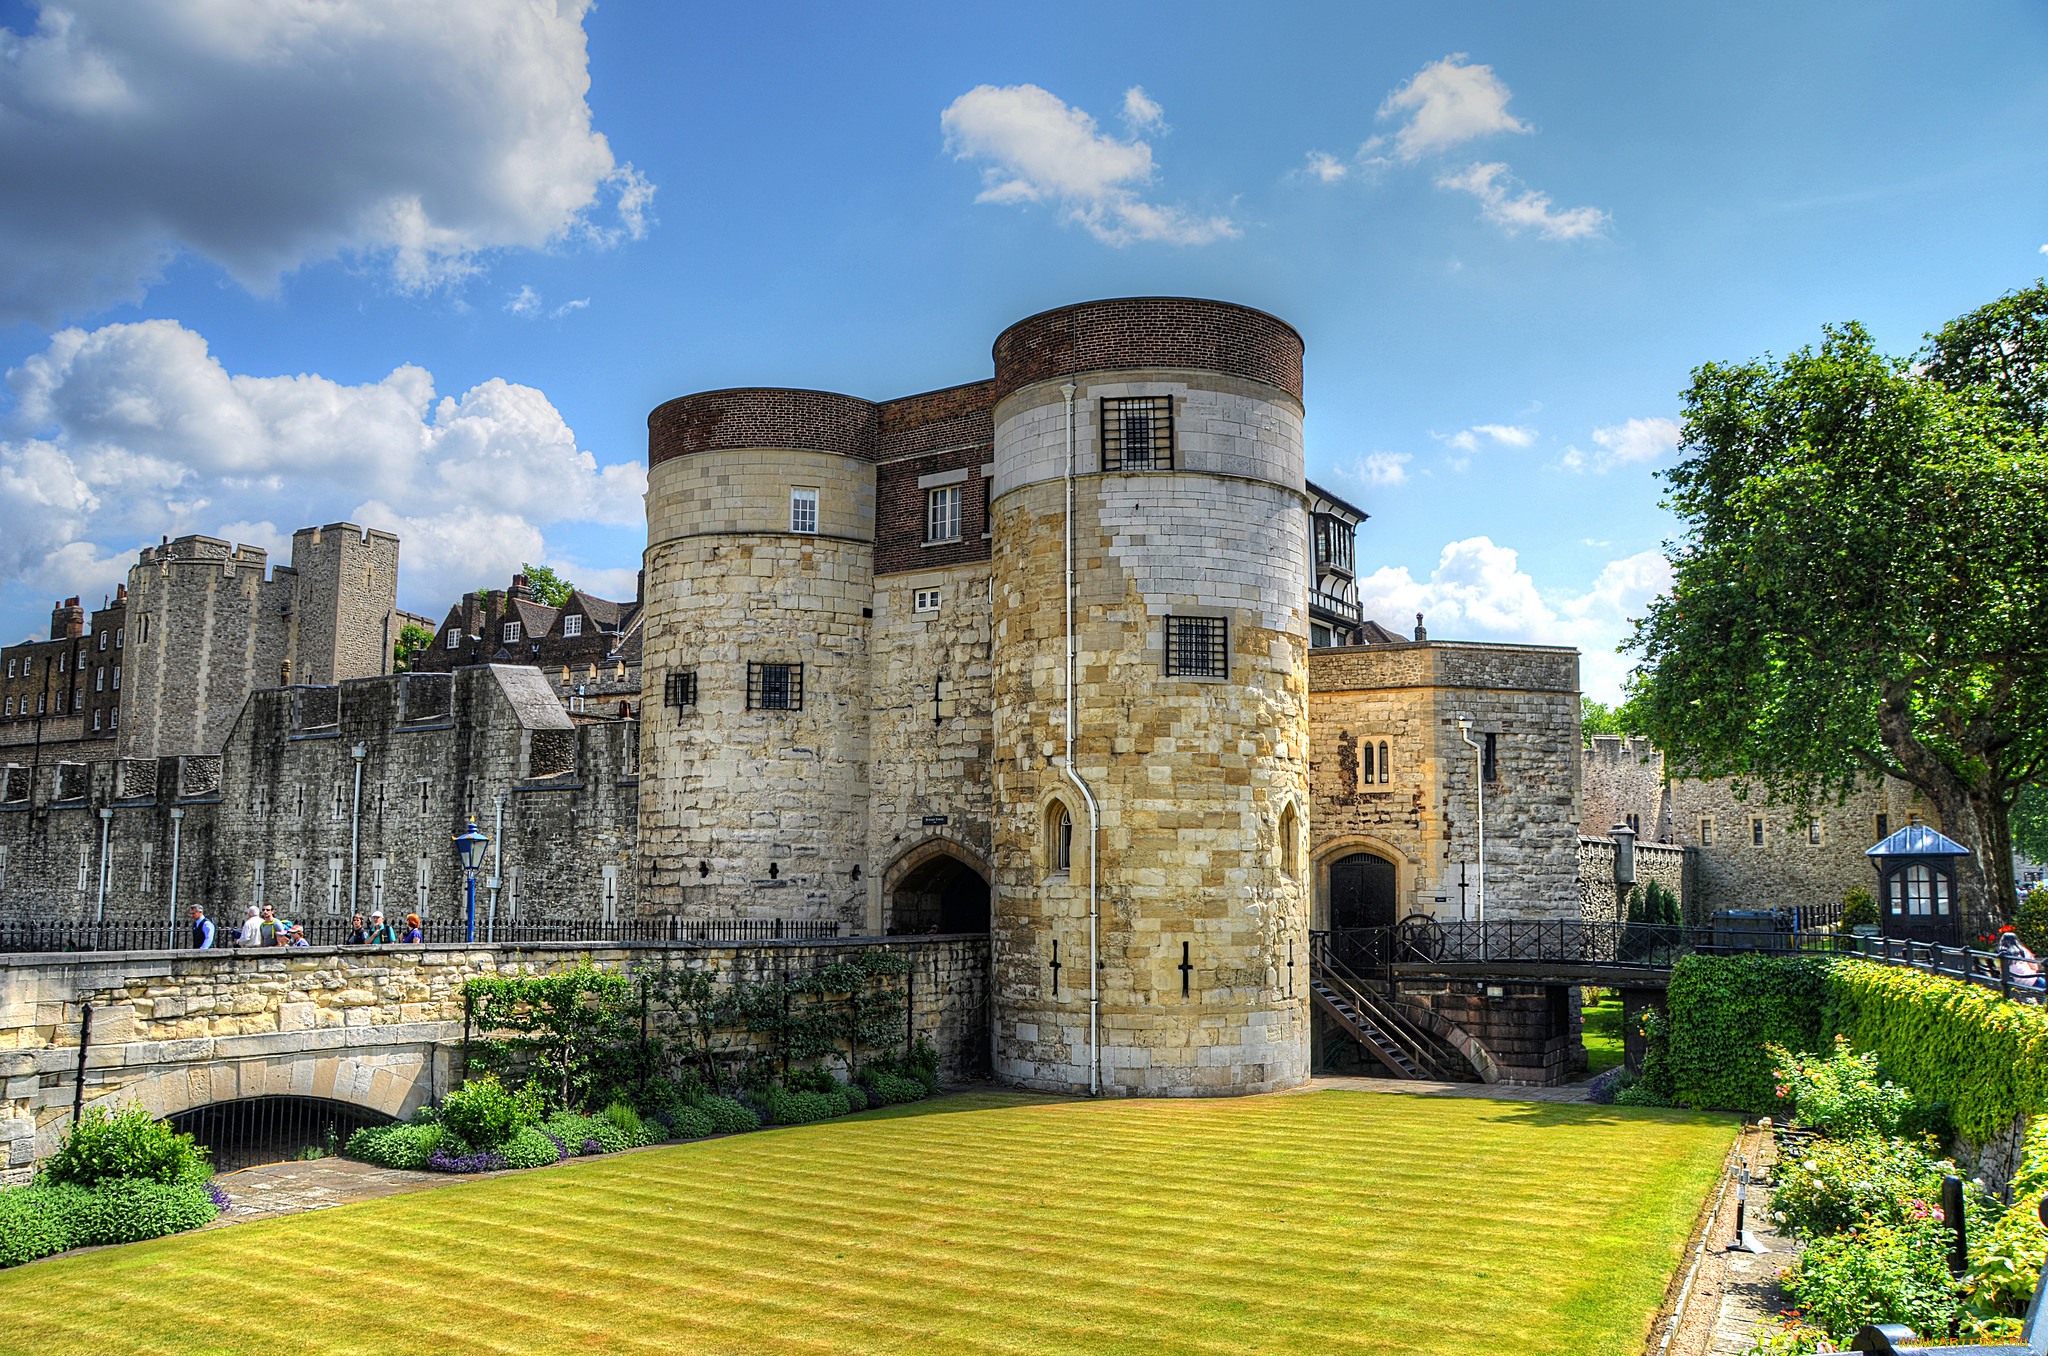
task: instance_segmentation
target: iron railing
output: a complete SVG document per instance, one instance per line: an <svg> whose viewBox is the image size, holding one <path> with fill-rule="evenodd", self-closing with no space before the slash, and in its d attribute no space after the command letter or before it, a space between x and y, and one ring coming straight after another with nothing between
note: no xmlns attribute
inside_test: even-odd
<svg viewBox="0 0 2048 1356"><path fill-rule="evenodd" d="M545 942L650 945L684 941L830 940L842 935L839 922L828 920L774 918L707 920L669 917L608 922L597 920L555 920L477 921L474 942L480 945L516 945ZM189 950L194 945L189 923L171 927L165 923L0 921L0 953L44 953ZM295 920L311 946L345 946L352 929L351 920L329 915ZM438 944L464 944L470 940L462 919L433 919L422 922L423 942ZM248 949L239 947L238 926L216 921L215 950ZM392 926L402 936L406 930L401 919Z"/></svg>
<svg viewBox="0 0 2048 1356"><path fill-rule="evenodd" d="M271 1096L212 1104L172 1114L166 1118L173 1130L193 1134L198 1143L210 1151L212 1166L219 1172L230 1172L255 1165L338 1154L357 1129L391 1123L392 1117L368 1108L341 1101L305 1096Z"/></svg>

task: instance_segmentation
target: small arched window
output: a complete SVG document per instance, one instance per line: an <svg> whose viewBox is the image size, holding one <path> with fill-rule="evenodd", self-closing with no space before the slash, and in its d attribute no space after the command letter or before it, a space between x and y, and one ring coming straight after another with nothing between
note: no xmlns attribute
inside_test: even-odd
<svg viewBox="0 0 2048 1356"><path fill-rule="evenodd" d="M1381 741L1379 745L1379 753L1378 757L1379 767L1379 783L1384 784L1389 783L1391 779L1390 773L1389 744L1385 741Z"/></svg>
<svg viewBox="0 0 2048 1356"><path fill-rule="evenodd" d="M1375 754L1374 745L1369 739L1362 743L1360 754L1360 785L1370 787L1376 781L1375 768Z"/></svg>
<svg viewBox="0 0 2048 1356"><path fill-rule="evenodd" d="M1289 804L1282 813L1279 829L1280 866L1283 872L1290 877L1298 876L1300 852L1299 837L1299 820L1295 807Z"/></svg>
<svg viewBox="0 0 2048 1356"><path fill-rule="evenodd" d="M1054 801L1049 809L1047 820L1048 835L1050 840L1050 869L1057 872L1071 871L1072 860L1073 820L1064 802Z"/></svg>

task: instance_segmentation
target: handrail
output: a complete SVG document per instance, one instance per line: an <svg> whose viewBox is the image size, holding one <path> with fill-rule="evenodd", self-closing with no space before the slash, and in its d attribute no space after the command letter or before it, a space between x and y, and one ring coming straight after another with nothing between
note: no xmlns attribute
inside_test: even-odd
<svg viewBox="0 0 2048 1356"><path fill-rule="evenodd" d="M1434 1066L1439 1062L1426 1050L1427 1043L1407 1018L1372 994L1364 980L1330 954L1326 936L1319 950L1312 950L1312 957L1325 980L1331 983L1362 1012L1375 1019L1382 1032L1425 1072L1436 1072Z"/></svg>

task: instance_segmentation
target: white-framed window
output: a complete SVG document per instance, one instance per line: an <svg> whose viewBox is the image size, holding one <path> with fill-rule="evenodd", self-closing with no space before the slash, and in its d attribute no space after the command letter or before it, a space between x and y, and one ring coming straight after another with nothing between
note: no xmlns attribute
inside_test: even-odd
<svg viewBox="0 0 2048 1356"><path fill-rule="evenodd" d="M387 861L383 858L376 858L371 861L371 905L373 910L383 909Z"/></svg>
<svg viewBox="0 0 2048 1356"><path fill-rule="evenodd" d="M328 914L333 915L340 913L341 903L343 860L339 855L330 855L328 879Z"/></svg>
<svg viewBox="0 0 2048 1356"><path fill-rule="evenodd" d="M940 590L936 588L930 589L918 589L914 591L914 611L921 613L938 611L940 607Z"/></svg>
<svg viewBox="0 0 2048 1356"><path fill-rule="evenodd" d="M108 714L109 720L109 728L118 729L118 707L109 708Z"/></svg>
<svg viewBox="0 0 2048 1356"><path fill-rule="evenodd" d="M108 633L100 631L97 635L98 644L97 648L103 652L107 649L108 637Z"/></svg>
<svg viewBox="0 0 2048 1356"><path fill-rule="evenodd" d="M445 633L444 642L445 648L452 651L460 648L462 633L460 627L448 627Z"/></svg>
<svg viewBox="0 0 2048 1356"><path fill-rule="evenodd" d="M503 641L508 644L515 643L522 639L522 624L517 621L503 623Z"/></svg>
<svg viewBox="0 0 2048 1356"><path fill-rule="evenodd" d="M814 533L818 532L819 510L819 491L814 488L793 488L791 492L790 511L790 531L800 533Z"/></svg>
<svg viewBox="0 0 2048 1356"><path fill-rule="evenodd" d="M58 673L63 673L67 671L66 667L69 656L68 651L59 655Z"/></svg>
<svg viewBox="0 0 2048 1356"><path fill-rule="evenodd" d="M927 542L934 543L959 541L961 534L961 510L962 488L959 484L931 489L928 493Z"/></svg>
<svg viewBox="0 0 2048 1356"><path fill-rule="evenodd" d="M570 615L563 618L563 638L577 638L582 634L582 615Z"/></svg>
<svg viewBox="0 0 2048 1356"><path fill-rule="evenodd" d="M416 883L416 912L424 919L427 915L431 892L432 872L431 859L423 855L418 859Z"/></svg>
<svg viewBox="0 0 2048 1356"><path fill-rule="evenodd" d="M602 868L602 922L615 924L618 920L618 878L616 865L607 865Z"/></svg>
<svg viewBox="0 0 2048 1356"><path fill-rule="evenodd" d="M10 716L15 715L15 700L12 696L5 698L4 709L5 715Z"/></svg>
<svg viewBox="0 0 2048 1356"><path fill-rule="evenodd" d="M104 666L95 669L95 685L94 690L97 692L105 690L106 674L106 670Z"/></svg>
<svg viewBox="0 0 2048 1356"><path fill-rule="evenodd" d="M252 903L260 910L264 903L265 885L265 859L259 857L252 862Z"/></svg>
<svg viewBox="0 0 2048 1356"><path fill-rule="evenodd" d="M16 672L18 660L11 659L7 661L6 676L11 679L17 676Z"/></svg>
<svg viewBox="0 0 2048 1356"><path fill-rule="evenodd" d="M77 857L76 890L83 892L88 888L90 871L89 856L89 849L80 846Z"/></svg>
<svg viewBox="0 0 2048 1356"><path fill-rule="evenodd" d="M115 647L117 651L124 647L125 627L118 627L115 633Z"/></svg>

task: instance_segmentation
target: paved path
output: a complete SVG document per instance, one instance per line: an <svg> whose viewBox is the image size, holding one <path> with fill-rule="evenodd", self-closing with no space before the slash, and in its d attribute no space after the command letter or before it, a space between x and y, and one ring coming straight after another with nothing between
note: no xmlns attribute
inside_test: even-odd
<svg viewBox="0 0 2048 1356"><path fill-rule="evenodd" d="M1318 1076L1291 1092L1339 1090L1379 1092L1436 1097L1485 1099L1555 1103L1588 1103L1589 1083L1544 1087L1502 1084L1454 1083L1388 1078L1341 1076Z"/></svg>
<svg viewBox="0 0 2048 1356"><path fill-rule="evenodd" d="M339 1157L262 1165L215 1177L214 1182L230 1195L231 1209L206 1228L217 1228L446 1185L464 1178L447 1174L394 1170Z"/></svg>

